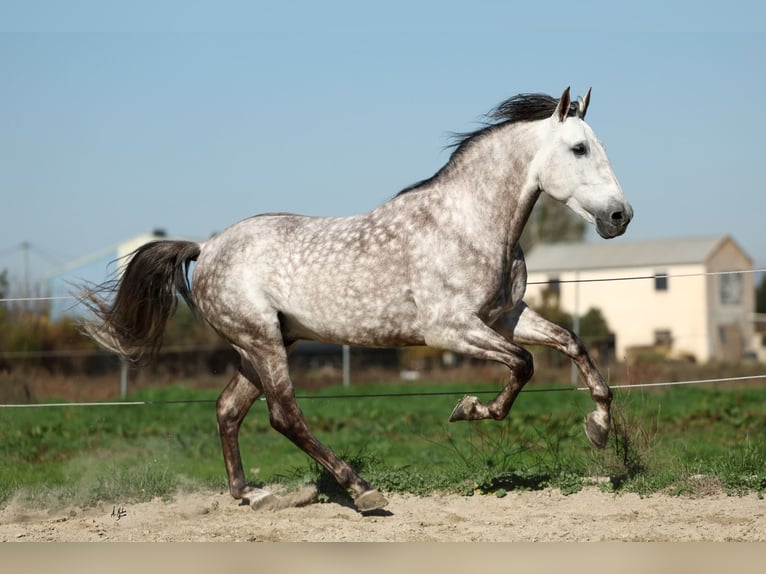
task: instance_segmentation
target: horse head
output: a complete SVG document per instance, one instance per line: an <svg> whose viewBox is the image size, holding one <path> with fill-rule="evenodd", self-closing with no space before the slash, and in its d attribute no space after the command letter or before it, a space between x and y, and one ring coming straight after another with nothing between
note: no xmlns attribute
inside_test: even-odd
<svg viewBox="0 0 766 574"><path fill-rule="evenodd" d="M633 209L626 199L610 164L604 147L591 128L584 120L590 100L590 88L583 100L571 101L568 87L563 93L555 110L549 119L540 123L543 134L543 144L533 163L539 188L594 225L601 238L612 238L624 234L633 216Z"/></svg>

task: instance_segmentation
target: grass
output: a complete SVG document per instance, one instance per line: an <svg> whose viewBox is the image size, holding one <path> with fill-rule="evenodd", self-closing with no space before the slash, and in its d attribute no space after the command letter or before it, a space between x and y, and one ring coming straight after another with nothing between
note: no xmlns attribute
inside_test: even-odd
<svg viewBox="0 0 766 574"><path fill-rule="evenodd" d="M448 424L447 416L464 391L494 391L497 386L463 383L433 383L325 389L299 401L309 425L317 436L361 471L367 480L385 492L427 493L436 490L504 496L508 491L554 486L573 493L595 477L603 477L603 488L642 493L700 494L712 489L737 494L766 491L766 387L740 388L688 387L649 392L616 392L612 435L605 451L594 451L582 433L582 417L593 408L586 392L522 393L507 420ZM227 488L214 412L215 391L192 390L182 385L139 391L127 400L156 402L146 406L0 409L0 503L15 497L35 506L86 505L172 496L180 488ZM240 438L247 474L254 483L295 485L308 481L316 483L323 498L343 495L330 476L297 448L269 427L265 402L258 401L244 422ZM415 392L452 394L385 398L361 398L347 395ZM187 405L168 401L201 401Z"/></svg>

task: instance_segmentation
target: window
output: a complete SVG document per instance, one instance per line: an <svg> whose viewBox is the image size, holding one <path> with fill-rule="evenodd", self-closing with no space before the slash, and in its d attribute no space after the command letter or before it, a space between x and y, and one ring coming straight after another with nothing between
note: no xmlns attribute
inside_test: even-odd
<svg viewBox="0 0 766 574"><path fill-rule="evenodd" d="M654 278L655 282L655 291L668 291L668 277L666 274L662 274L656 273Z"/></svg>
<svg viewBox="0 0 766 574"><path fill-rule="evenodd" d="M742 275L739 273L726 273L718 276L719 282L720 303L723 305L742 305L743 286Z"/></svg>
<svg viewBox="0 0 766 574"><path fill-rule="evenodd" d="M672 342L673 340L671 332L669 329L659 329L654 331L655 346L668 347L672 347Z"/></svg>
<svg viewBox="0 0 766 574"><path fill-rule="evenodd" d="M560 297L561 285L561 280L557 277L552 277L548 279L547 287L550 293L555 296Z"/></svg>

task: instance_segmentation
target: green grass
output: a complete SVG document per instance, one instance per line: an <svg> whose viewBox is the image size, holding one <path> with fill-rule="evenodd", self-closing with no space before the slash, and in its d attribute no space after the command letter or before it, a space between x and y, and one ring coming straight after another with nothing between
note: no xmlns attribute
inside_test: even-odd
<svg viewBox="0 0 766 574"><path fill-rule="evenodd" d="M594 477L608 477L605 488L646 494L659 491L681 494L716 488L735 494L766 491L766 388L727 389L682 387L652 392L616 392L612 435L605 451L595 451L583 436L582 419L593 408L587 392L530 392L521 394L507 420L449 424L446 418L464 391L494 391L497 387L478 384L428 384L395 384L297 393L314 397L299 400L309 425L320 440L350 461L369 481L385 492L402 491L423 494L439 489L463 493L493 493L499 497L511 490L555 486L572 493ZM141 406L0 409L0 503L15 496L36 506L120 502L170 496L180 488L227 488L215 419L214 402L217 392L190 390L180 386L138 392L127 399L135 401L203 401L190 404L156 404ZM246 470L252 482L294 485L307 480L318 484L323 497L339 494L331 478L310 459L269 426L265 403L259 400L243 423L240 440ZM413 392L450 392L454 394L387 398L318 398L332 396Z"/></svg>

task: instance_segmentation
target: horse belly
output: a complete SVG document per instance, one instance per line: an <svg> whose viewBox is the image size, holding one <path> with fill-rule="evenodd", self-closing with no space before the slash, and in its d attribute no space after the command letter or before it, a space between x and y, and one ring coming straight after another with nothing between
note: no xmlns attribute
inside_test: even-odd
<svg viewBox="0 0 766 574"><path fill-rule="evenodd" d="M295 302L282 306L279 313L285 339L308 339L341 344L378 347L392 347L423 344L423 337L418 327L414 304L403 300L395 301L382 298L373 300L333 297L332 300L317 298L307 301Z"/></svg>

